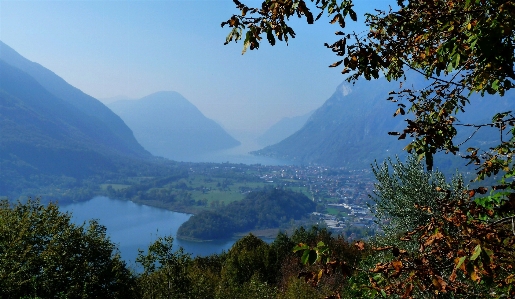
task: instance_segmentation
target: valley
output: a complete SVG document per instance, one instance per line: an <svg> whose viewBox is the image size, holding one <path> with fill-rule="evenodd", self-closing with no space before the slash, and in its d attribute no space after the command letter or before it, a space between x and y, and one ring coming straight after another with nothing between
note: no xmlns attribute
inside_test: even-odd
<svg viewBox="0 0 515 299"><path fill-rule="evenodd" d="M411 1L276 0L255 1L0 1L0 299L93 298L166 299L175 298L224 299L515 298L515 1Z"/></svg>
<svg viewBox="0 0 515 299"><path fill-rule="evenodd" d="M153 177L129 177L102 183L98 186L97 193L112 198L127 200L138 203L184 213L197 214L203 211L213 211L223 208L233 202L243 200L248 193L269 188L281 188L301 193L305 195L316 204L316 212L304 221L305 225L317 224L326 225L340 233L354 233L357 238L374 231L373 215L368 211L367 204L371 202L368 196L373 190L372 172L366 170L358 171L339 168L308 166L303 167L291 165L287 166L234 164L228 163L178 163L175 172ZM290 223L288 218L280 227L287 230L300 223Z"/></svg>

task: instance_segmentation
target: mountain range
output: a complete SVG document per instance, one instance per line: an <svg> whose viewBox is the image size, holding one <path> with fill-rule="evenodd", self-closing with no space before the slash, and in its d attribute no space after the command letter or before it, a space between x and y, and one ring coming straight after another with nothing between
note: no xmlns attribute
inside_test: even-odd
<svg viewBox="0 0 515 299"><path fill-rule="evenodd" d="M410 115L393 117L394 112L398 108L396 104L386 100L390 91L397 90L399 86L399 82L389 82L383 78L372 81L359 80L353 85L346 82L341 83L331 97L319 108L312 115L302 128L290 136L279 142L252 153L258 155L273 157L293 161L298 164L320 165L361 169L369 168L371 163L396 155L403 156L407 154L401 150L409 143L409 137L405 140L399 140L394 136L387 135L391 131L402 131L406 125L405 119ZM457 115L458 120L462 123L488 123L495 113L515 110L514 91L509 91L504 97L472 95L471 104L467 106L467 113ZM499 141L499 132L494 128L482 128L463 147L480 145L484 148ZM443 168L453 168L457 165L452 155L440 155L436 164ZM466 140L473 132L475 128L467 127L458 127L458 134L456 138L456 145ZM411 84L416 87L427 83L427 81L410 79Z"/></svg>
<svg viewBox="0 0 515 299"><path fill-rule="evenodd" d="M28 183L39 180L46 175L79 178L108 171L115 172L122 165L135 160L148 160L153 157L136 141L132 132L119 117L99 101L77 89L49 70L38 64L26 59L4 43L0 43L0 195L5 195L24 182Z"/></svg>
<svg viewBox="0 0 515 299"><path fill-rule="evenodd" d="M273 125L270 128L257 138L257 142L262 146L266 146L274 144L279 142L293 134L302 128L314 111L311 111L303 115L292 117L285 117L283 118Z"/></svg>
<svg viewBox="0 0 515 299"><path fill-rule="evenodd" d="M153 155L181 161L189 161L200 155L237 146L241 143L232 137L216 122L206 117L190 102L177 92L171 91L160 91L137 100L123 100L109 103L108 107L122 118L126 124L130 127L139 143Z"/></svg>

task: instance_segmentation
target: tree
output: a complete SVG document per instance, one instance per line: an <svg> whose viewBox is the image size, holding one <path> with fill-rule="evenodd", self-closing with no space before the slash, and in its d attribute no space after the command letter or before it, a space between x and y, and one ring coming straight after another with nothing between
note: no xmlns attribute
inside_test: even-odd
<svg viewBox="0 0 515 299"><path fill-rule="evenodd" d="M106 229L95 221L90 221L88 226L72 224L69 214L60 212L56 204L41 205L38 200L29 200L25 203L12 204L5 200L0 201L0 298L38 297L45 298L136 298L134 278L120 257L115 246L106 235Z"/></svg>
<svg viewBox="0 0 515 299"><path fill-rule="evenodd" d="M442 217L439 205L446 194L440 190L451 190L453 197L461 197L466 200L466 187L461 176L456 177L451 184L447 183L444 174L438 171L425 172L423 165L418 162L416 155L408 156L407 162L402 163L397 157L396 161L389 159L380 165L376 164L372 169L377 181L374 187L373 195L369 196L375 201L372 210L377 220L376 221L381 230L389 237L397 238L399 234L414 230L421 225L428 223L435 213Z"/></svg>
<svg viewBox="0 0 515 299"><path fill-rule="evenodd" d="M189 254L185 253L181 246L177 251L173 251L173 237L169 236L165 237L159 237L154 243L150 244L146 255L140 250L136 261L143 266L144 270L143 274L138 279L138 283L143 293L142 298L190 298L191 282L188 275L188 267L191 262L191 258Z"/></svg>
<svg viewBox="0 0 515 299"><path fill-rule="evenodd" d="M491 123L461 123L458 118L469 107L472 95L496 94L503 97L515 84L515 2L506 0L398 0L396 9L366 14L365 24L371 29L365 34L336 32L340 39L326 46L341 58L330 67L343 66L342 73L349 74L348 81L354 81L361 77L369 80L383 76L389 80L400 81L400 89L384 96L397 104L394 116L405 115L407 124L403 132L389 132L400 139L413 138L405 150L417 154L419 160L425 159L426 168L431 172L435 153L442 151L457 154L464 148L464 144L456 144L455 139L459 127L468 126L479 130L485 127L497 127L500 136L498 144L488 148L467 148L464 156L470 164L477 165L477 180L481 181L488 176L502 174L502 180L491 188L490 196L477 197L488 192L488 187L479 187L460 194L454 193L450 186L432 186L438 194L430 194L439 213L427 213L431 203L414 207L420 217L408 225L419 224L415 229L401 223L403 238L413 239L415 234L420 248L419 255L406 257L396 251L395 260L378 265L373 271L387 278L405 277L409 268L412 279L421 278L418 284L437 293L466 291L471 289L458 283L457 272L461 273L474 282L498 286L484 296L500 295L504 291L513 296L515 274L513 268L513 233L507 224L515 220L515 168L513 158L515 151L515 117L510 110L493 114ZM243 51L258 49L263 35L271 45L295 37L295 33L288 23L290 16L305 17L309 25L326 13L332 21L344 29L346 18L357 20L352 1L312 0L314 7L308 7L309 2L301 0L265 0L259 8L253 8L233 0L241 13L222 23L232 28L225 43L244 39ZM411 297L415 283L411 280L400 279L383 287L371 280L372 286L386 294L397 294L404 297ZM416 73L426 78L427 85L418 89L403 85L407 76ZM444 277L438 267L450 267L450 277ZM443 253L449 254L442 261L429 263ZM388 213L404 211L398 206ZM317 17L313 18L313 10L319 11ZM454 263L448 263L452 256Z"/></svg>
<svg viewBox="0 0 515 299"><path fill-rule="evenodd" d="M341 31L336 32L340 39L327 47L342 58L330 67L337 67L343 63L343 74L350 74L349 81L356 80L362 76L368 80L379 77L381 73L389 80L404 80L407 70L412 70L421 74L429 80L426 88L419 90L403 89L389 99L406 99L410 107L400 103L396 114L404 115L406 111L413 114L414 119L409 121L406 129L400 136L412 135L415 139L408 148L408 152L414 151L426 158L428 169L432 168L432 156L438 149L457 153L458 147L452 143L458 123L454 115L465 109L470 95L475 92L504 95L514 85L515 5L512 1L494 0L413 1L397 0L398 10L378 11L374 14L366 14L365 24L371 28L367 35L360 35L356 33L346 34ZM346 17L357 20L352 1L312 0L319 13L315 19L306 2L302 0L279 1L265 0L260 8L252 8L234 0L242 15L234 15L227 21L222 23L222 27L228 25L232 28L226 40L226 44L244 38L244 52L248 49L258 49L262 35L266 35L268 42L273 46L277 40L288 42L289 37L294 38L296 34L287 22L291 16L305 17L309 25L326 13L332 18L330 23L338 23L341 28L345 28ZM506 120L508 114L499 116L493 121L511 127L514 120Z"/></svg>

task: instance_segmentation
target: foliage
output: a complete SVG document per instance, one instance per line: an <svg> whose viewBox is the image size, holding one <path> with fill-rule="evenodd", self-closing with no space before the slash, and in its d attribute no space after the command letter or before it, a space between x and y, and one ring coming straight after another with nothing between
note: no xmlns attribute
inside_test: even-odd
<svg viewBox="0 0 515 299"><path fill-rule="evenodd" d="M361 287L354 296L380 295L407 298L440 297L459 298L495 298L514 297L515 283L514 255L515 235L511 226L506 223L511 217L493 221L485 221L486 214L492 212L471 198L475 192L482 192L482 188L467 190L458 175L449 185L440 172L425 173L415 157L411 157L407 163L385 164L381 167L376 166L375 173L378 180L375 197L378 220L385 231L385 235L369 242L357 241L354 246L359 250L369 252L360 265L354 264L349 267L348 284L356 286L352 281L363 279L363 273L367 273L369 280L365 288ZM294 249L303 253L301 262L318 266L313 270L304 274L312 285L316 286L323 277L333 275L332 269L343 266L341 262L331 257L331 247L320 241L316 246L300 244ZM508 202L501 208L505 210L513 209L513 202Z"/></svg>
<svg viewBox="0 0 515 299"><path fill-rule="evenodd" d="M428 174L416 175L421 169L421 165L417 165L413 157L405 165L401 163L392 166L396 171L389 175L385 166L376 173L378 180L376 197L377 207L381 220L391 220L391 225L385 226L388 238L382 239L374 250L389 252L381 255L381 259L371 271L371 288L388 295L396 295L405 297L418 296L428 292L432 294L445 296L445 294L459 298L479 297L490 298L512 297L514 293L514 254L515 234L503 220L493 221L485 221L485 216L492 211L478 204L478 200L471 200L475 192L484 192L483 188L466 190L460 177L455 177L451 184L447 184L440 173L436 172ZM508 202L503 209L513 209L513 202ZM413 192L411 198L405 197L405 190ZM392 185L397 187L398 192L391 192ZM415 173L414 179L407 176ZM407 215L410 210L414 217Z"/></svg>
<svg viewBox="0 0 515 299"><path fill-rule="evenodd" d="M37 297L46 298L102 298L106 297L117 298L128 298L135 297L134 278L117 252L116 247L108 238L104 227L100 225L95 221L90 221L88 226L83 225L77 226L70 221L70 215L60 212L55 204L41 205L38 200L29 200L25 203L10 204L7 200L0 201L0 297L5 298Z"/></svg>
<svg viewBox="0 0 515 299"><path fill-rule="evenodd" d="M409 107L400 102L395 115L404 115L406 111L412 113L414 117L400 136L402 140L408 135L415 137L407 149L426 158L426 164L430 170L433 164L433 155L439 150L446 150L455 153L460 149L453 142L458 122L455 116L469 104L468 97L474 92L504 95L513 85L515 78L513 66L515 30L513 23L515 16L515 4L510 1L477 1L467 0L445 1L408 1L398 0L398 10L382 11L367 14L365 23L371 30L365 35L336 32L340 39L327 47L343 58L330 66L335 67L343 63L344 67L343 73L352 73L348 80L355 80L362 76L368 80L379 78L381 72L389 80L404 80L409 69L422 74L428 81L428 86L420 90L406 88L392 94L390 100L407 100ZM221 23L232 28L226 43L244 38L244 49L258 49L261 36L266 34L269 43L275 45L275 38L288 42L288 36L295 37L295 33L287 22L291 16L305 17L309 24L314 22L312 11L304 0L280 1L263 1L261 8L251 8L235 0L236 7L241 11L241 15L233 15L228 21ZM338 23L341 28L345 28L345 19L348 15L353 21L358 20L351 1L311 0L319 12L316 21L326 12L332 23ZM496 153L484 157L492 163L483 165L484 173L489 174L501 170L511 162L510 150L514 146L502 144L495 148ZM509 112L495 115L491 125L506 131L514 124ZM481 158L477 154L469 157L473 162Z"/></svg>
<svg viewBox="0 0 515 299"><path fill-rule="evenodd" d="M260 191L255 191L248 194L244 200L233 202L223 208L213 211L204 211L193 216L186 222L182 224L178 231L178 236L182 238L189 238L209 240L214 239L230 237L233 233L249 231L253 229L274 228L278 227L282 224L289 223L291 219L300 219L310 212L314 211L315 207L315 203L302 194L292 191L275 188L270 188Z"/></svg>
<svg viewBox="0 0 515 299"><path fill-rule="evenodd" d="M190 290L191 282L188 276L188 267L191 262L190 254L185 254L182 247L177 251L173 251L173 238L169 236L167 237L161 237L149 246L146 256L141 249L135 262L142 264L144 270L143 274L138 278L138 282L139 286L142 290L142 294L143 298L190 298Z"/></svg>
<svg viewBox="0 0 515 299"><path fill-rule="evenodd" d="M149 252L146 256L141 253L139 259L144 266L145 272L139 276L139 286L144 298L290 298L323 298L337 290L344 292L344 281L340 272L333 277L326 276L318 283L318 289L314 290L298 272L312 271L312 266L303 266L300 257L292 251L294 240L310 244L325 240L331 247L332 257L354 264L358 263L361 258L362 252L357 250L350 244L338 237L332 237L327 230L314 227L307 230L303 228L297 230L290 236L280 233L273 242L269 244L250 234L237 241L228 252L208 256L180 259L185 256L181 249L176 251L172 250L173 241L171 237L161 238L149 247Z"/></svg>
<svg viewBox="0 0 515 299"><path fill-rule="evenodd" d="M454 144L458 126L467 126L475 128L494 127L499 129L500 140L497 145L489 148L468 148L466 158L470 163L478 165L477 180L501 173L505 179L499 186L492 186L493 190L505 190L484 200L485 205L500 206L497 202L508 200L515 183L510 179L515 173L512 159L515 147L515 119L510 111L502 111L492 116L492 123L461 123L456 115L464 112L470 103L470 96L475 93L504 95L514 85L515 37L515 28L513 24L515 17L515 4L511 1L477 1L467 0L445 1L398 1L398 8L366 14L365 24L371 28L366 35L335 33L342 38L327 47L343 58L331 66L344 65L343 73L351 73L349 80L356 80L362 76L369 80L379 77L381 73L389 80L400 80L401 84L399 91L391 92L388 99L399 104L394 116L412 114L412 119L407 119L407 127L401 132L390 132L403 140L409 136L413 138L406 148L408 152L416 153L420 159L425 158L427 170L433 168L434 155L440 150L457 154L464 143ZM309 24L313 22L312 12L302 0L289 1L265 1L261 8L251 8L237 1L233 1L242 13L221 24L232 28L227 41L242 39L242 31L247 29L244 45L257 50L262 34L274 33L278 37L294 31L287 24L287 20L294 15L306 17ZM337 23L344 29L347 14L356 21L352 1L312 0L320 13L316 19L325 13L333 18L331 23ZM401 87L406 76L419 73L427 80L427 86L420 89ZM271 45L275 42L269 37Z"/></svg>
<svg viewBox="0 0 515 299"><path fill-rule="evenodd" d="M375 205L371 206L377 220L376 221L383 232L390 236L412 230L428 222L435 213L440 213L439 204L445 196L445 192L439 192L444 189L452 191L452 197L458 197L465 193L466 189L460 176L456 177L451 186L447 183L443 174L439 171L425 172L423 167L414 155L408 157L407 162L403 164L398 158L395 164L390 158L381 165L376 164L373 168L373 172L377 180L373 193L371 197L374 201Z"/></svg>

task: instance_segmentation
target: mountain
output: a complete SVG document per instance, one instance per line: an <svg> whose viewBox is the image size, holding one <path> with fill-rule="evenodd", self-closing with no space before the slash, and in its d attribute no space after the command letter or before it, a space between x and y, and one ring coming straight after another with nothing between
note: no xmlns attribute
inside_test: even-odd
<svg viewBox="0 0 515 299"><path fill-rule="evenodd" d="M406 127L405 116L392 117L396 109L396 104L386 100L390 91L398 89L398 82L388 82L385 78L372 81L360 80L354 86L345 82L339 85L333 95L318 109L314 113L301 129L289 137L278 143L251 153L255 154L294 161L299 164L313 164L361 169L367 169L374 160L381 161L390 156L407 154L401 150L408 144L409 137L405 140L399 140L394 136L386 134L391 131L401 131ZM487 123L495 113L515 109L513 91L504 97L493 96L483 97L475 94L471 99L472 104L467 107L467 113L458 115L458 120L464 123ZM484 146L498 141L499 132L494 128L482 128L464 147L479 145ZM439 163L441 168L452 168L457 165L451 154L437 160L435 166ZM473 133L474 129L469 127L460 127L456 141L457 145ZM416 87L427 83L421 80L417 81L413 80L412 84ZM459 165L464 165L461 159Z"/></svg>
<svg viewBox="0 0 515 299"><path fill-rule="evenodd" d="M384 90L388 88L387 82L375 82L373 89L359 82L352 86L342 83L328 100L318 109L312 115L302 128L292 135L280 142L253 153L259 155L268 156L295 161L300 164L315 164L336 166L369 165L375 157L384 156L390 152L397 152L403 147L402 142L397 142L396 138L387 135L387 131L393 131L401 128L402 122L400 118L385 117L385 111L392 110L393 106L386 99Z"/></svg>
<svg viewBox="0 0 515 299"><path fill-rule="evenodd" d="M292 117L287 117L283 118L278 122L271 126L267 131L257 138L257 142L262 146L266 146L274 144L279 142L293 134L297 131L302 128L314 111L308 113L300 116Z"/></svg>
<svg viewBox="0 0 515 299"><path fill-rule="evenodd" d="M56 74L37 63L30 61L23 57L4 43L0 41L0 59L11 66L24 72L35 80L44 89L57 98L61 100L87 116L90 122L95 124L95 131L96 139L101 143L127 155L142 157L148 156L148 154L136 140L132 132L119 117L98 100L84 93L78 89L72 86Z"/></svg>
<svg viewBox="0 0 515 299"><path fill-rule="evenodd" d="M241 144L222 129L223 128L214 121L205 117L199 110L179 93L171 91L162 91L147 96L138 100L127 100L111 103L107 106L117 113L133 131L136 138L144 148L154 155L176 160L186 161L195 156L236 146Z"/></svg>
<svg viewBox="0 0 515 299"><path fill-rule="evenodd" d="M43 185L47 186L65 181L71 182L95 175L114 173L136 161L147 161L153 157L139 145L129 129L122 120L101 103L68 84L52 72L35 63L29 62L4 44L0 43L0 195L21 194L23 189L32 188L37 191ZM24 70L16 66L22 66Z"/></svg>
<svg viewBox="0 0 515 299"><path fill-rule="evenodd" d="M117 101L128 100L134 100L126 96L121 95L117 96L108 98L99 98L98 100L106 105Z"/></svg>

